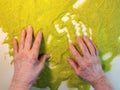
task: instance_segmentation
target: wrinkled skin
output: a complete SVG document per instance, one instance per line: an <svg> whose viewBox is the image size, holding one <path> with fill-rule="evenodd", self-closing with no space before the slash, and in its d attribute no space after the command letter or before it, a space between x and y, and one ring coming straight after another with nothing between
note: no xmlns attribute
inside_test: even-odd
<svg viewBox="0 0 120 90"><path fill-rule="evenodd" d="M41 43L42 35L43 34L39 31L37 35L33 44L32 45L33 35L33 30L31 26L28 26L27 31L27 33L24 29L22 32L20 42L18 46L18 41L15 39L13 40L14 48L13 47L14 53L14 74L12 82L10 86L9 90L30 90L34 81L35 81L38 75L40 74L44 67L46 59L48 59L50 56L46 54L42 55L39 59L39 51ZM70 57L68 60L69 63L72 67L77 75L82 78L89 82L94 88L96 90L114 90L112 86L109 82L104 73L100 64L98 53L98 51L94 44L93 44L91 40L84 36L83 38L77 37L77 42L79 46L81 49L83 55L80 54L73 44L70 43L69 46L70 50L73 55L75 59L76 60L72 60Z"/></svg>
<svg viewBox="0 0 120 90"><path fill-rule="evenodd" d="M26 88L26 90L30 89L33 83L36 79L37 77L41 72L44 67L45 62L49 57L49 55L45 54L43 55L39 58L38 59L39 55L39 50L41 42L42 36L42 32L39 31L37 35L33 44L32 46L33 34L33 30L31 26L28 26L27 31L27 33L24 29L21 34L21 37L19 45L18 46L18 41L15 39L13 40L14 48L13 47L14 51L14 76L12 82L15 83L16 83L14 87L11 83L11 85L10 90L17 90L21 89Z"/></svg>
<svg viewBox="0 0 120 90"><path fill-rule="evenodd" d="M74 60L70 58L68 60L69 63L74 70L76 74L77 75L90 83L95 89L96 90L114 90L112 86L108 81L102 69L99 58L98 51L96 47L90 39L88 39L85 35L83 38L77 37L77 42L81 50L83 55L82 56L72 43L69 44L69 48L75 59L76 60ZM104 82L105 82L104 85L100 85Z"/></svg>

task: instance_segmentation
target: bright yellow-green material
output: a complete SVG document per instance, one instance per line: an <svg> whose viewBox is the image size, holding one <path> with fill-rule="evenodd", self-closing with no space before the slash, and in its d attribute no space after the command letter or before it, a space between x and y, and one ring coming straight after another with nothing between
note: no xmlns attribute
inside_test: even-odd
<svg viewBox="0 0 120 90"><path fill-rule="evenodd" d="M19 40L21 38L19 38L22 28L23 28L30 24L31 25L33 26L35 35L37 33L40 28L44 35L44 37L42 43L41 52L39 53L47 53L51 55L51 58L48 60L42 73L38 78L34 85L34 86L42 88L47 87L47 86L51 88L51 90L57 90L60 85L62 81L67 81L67 83L68 87L73 88L78 88L78 90L89 90L89 84L76 76L66 60L68 57L72 57L72 56L69 51L68 46L68 39L65 32L59 34L56 30L55 28L55 24L59 24L60 28L67 27L70 35L71 37L72 42L76 44L75 41L76 34L75 33L75 29L73 25L69 19L67 22L64 22L60 19L68 12L72 15L77 15L73 18L77 21L80 21L84 23L88 29L90 27L92 30L92 39L98 48L101 62L103 67L104 71L106 71L110 70L111 66L110 62L111 62L114 57L120 54L120 4L120 0L86 0L86 1L83 5L78 8L77 9L73 8L73 4L77 1L75 0L0 0L0 27L2 27L3 31L8 33L8 38L5 42L9 44L11 49L13 47L12 42L13 37L17 36ZM107 53L108 52L112 52L112 56L108 59L104 61L102 57L103 55ZM47 45L47 40L50 34L52 37L51 42ZM14 55L11 53L10 51L11 55ZM51 66L52 68L48 67Z"/></svg>

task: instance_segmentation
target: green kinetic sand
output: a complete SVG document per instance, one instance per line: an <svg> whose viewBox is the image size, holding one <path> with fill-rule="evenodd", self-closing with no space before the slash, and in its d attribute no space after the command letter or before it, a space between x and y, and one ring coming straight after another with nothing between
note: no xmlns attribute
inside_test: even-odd
<svg viewBox="0 0 120 90"><path fill-rule="evenodd" d="M43 88L48 87L52 90L57 90L60 85L62 81L66 81L69 88L78 88L78 90L89 90L90 86L88 83L83 80L78 78L74 73L70 66L66 61L68 57L72 57L72 56L69 51L68 46L68 42L72 42L76 45L75 39L77 35L87 35L96 45L98 47L100 58L102 65L104 71L109 71L111 68L111 64L110 64L114 57L120 54L120 5L120 0L66 0L0 0L0 27L2 27L3 31L8 33L8 37L5 41L5 43L8 43L10 47L10 54L13 55L11 51L12 47L13 47L12 42L13 37L17 36L19 41L20 37L20 35L22 28L24 28L28 25L33 25L35 36L38 31L40 28L44 35L40 54L45 53L51 54L51 58L47 61L44 69L42 73L38 78L34 85L36 87ZM79 1L83 1L82 5ZM105 57L108 56L107 58Z"/></svg>

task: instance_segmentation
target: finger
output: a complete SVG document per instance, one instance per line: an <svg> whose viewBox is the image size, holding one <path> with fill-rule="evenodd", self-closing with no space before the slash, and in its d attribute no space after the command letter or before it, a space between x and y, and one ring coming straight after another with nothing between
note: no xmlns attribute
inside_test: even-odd
<svg viewBox="0 0 120 90"><path fill-rule="evenodd" d="M95 53L95 49L93 45L89 39L85 36L83 36L83 39L87 47L88 48L91 55L97 55Z"/></svg>
<svg viewBox="0 0 120 90"><path fill-rule="evenodd" d="M82 57L73 45L74 44L69 44L69 48L72 54L76 60L76 63L77 61L79 65L80 64L84 61L82 61Z"/></svg>
<svg viewBox="0 0 120 90"><path fill-rule="evenodd" d="M99 53L98 50L95 44L90 40L90 41L93 46L95 50L95 53L98 57Z"/></svg>
<svg viewBox="0 0 120 90"><path fill-rule="evenodd" d="M30 49L32 45L32 41L33 31L32 26L28 26L27 30L27 34L25 42L25 49L28 50Z"/></svg>
<svg viewBox="0 0 120 90"><path fill-rule="evenodd" d="M19 44L20 50L24 48L25 40L26 35L26 31L24 30L22 30L20 41L20 46Z"/></svg>
<svg viewBox="0 0 120 90"><path fill-rule="evenodd" d="M18 52L18 48L19 50L18 43L18 42L14 37L13 42L13 47L14 57Z"/></svg>
<svg viewBox="0 0 120 90"><path fill-rule="evenodd" d="M87 56L91 55L90 54L85 44L82 39L78 36L77 38L77 42L79 46L80 47L83 54L83 55Z"/></svg>
<svg viewBox="0 0 120 90"><path fill-rule="evenodd" d="M36 37L33 45L32 50L35 54L36 55L38 56L39 51L41 43L42 37L42 32L39 31Z"/></svg>
<svg viewBox="0 0 120 90"><path fill-rule="evenodd" d="M70 65L74 70L77 75L78 73L78 66L75 62L75 61L69 58L68 60L67 60Z"/></svg>
<svg viewBox="0 0 120 90"><path fill-rule="evenodd" d="M42 69L44 67L46 60L50 58L50 55L46 54L45 54L41 56L39 60L39 65Z"/></svg>

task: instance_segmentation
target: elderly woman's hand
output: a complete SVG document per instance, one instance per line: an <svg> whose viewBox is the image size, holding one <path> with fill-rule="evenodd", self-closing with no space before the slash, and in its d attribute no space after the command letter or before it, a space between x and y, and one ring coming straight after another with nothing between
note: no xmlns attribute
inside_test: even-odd
<svg viewBox="0 0 120 90"><path fill-rule="evenodd" d="M13 40L14 48L13 47L14 53L14 74L12 82L10 87L9 90L29 90L39 74L40 74L44 66L46 59L50 58L48 57L50 56L46 54L42 55L39 59L39 51L41 43L42 37L42 32L39 31L37 35L33 44L32 45L33 35L33 30L31 26L28 26L27 31L27 33L24 29L21 34L21 37L19 45L18 46L18 41L15 39Z"/></svg>
<svg viewBox="0 0 120 90"><path fill-rule="evenodd" d="M97 90L113 90L112 86L111 85L108 81L102 69L99 58L98 53L98 51L96 47L91 40L84 36L83 38L77 37L77 42L80 48L81 48L82 54L82 56L79 52L75 47L73 44L69 44L69 48L75 59L76 60L74 60L70 58L68 60L69 63L72 67L77 75L87 81ZM102 87L104 88L101 88Z"/></svg>

